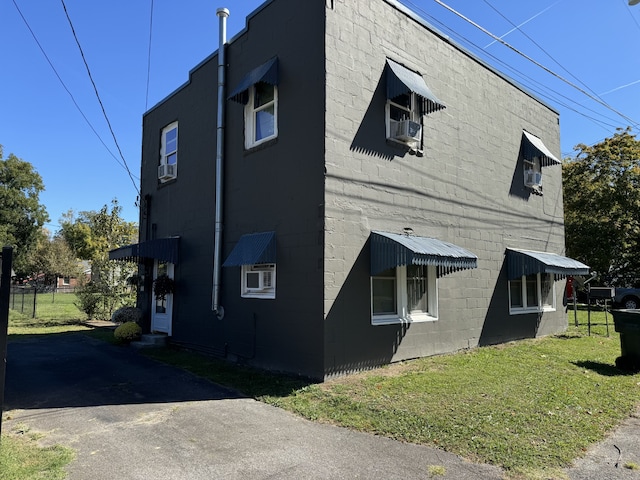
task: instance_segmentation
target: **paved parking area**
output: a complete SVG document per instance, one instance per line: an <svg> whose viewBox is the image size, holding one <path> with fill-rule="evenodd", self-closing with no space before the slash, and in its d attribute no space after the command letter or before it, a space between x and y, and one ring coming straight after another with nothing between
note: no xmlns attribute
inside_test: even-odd
<svg viewBox="0 0 640 480"><path fill-rule="evenodd" d="M69 480L125 480L159 478L164 480L237 479L429 479L502 479L504 473L496 467L471 463L438 449L403 443L380 437L307 421L282 410L260 403L178 369L148 359L134 349L116 347L80 334L64 334L23 339L9 343L5 408L12 418L3 422L4 433L19 427L45 433L42 442L63 444L77 450L77 459L68 466ZM565 473L572 480L640 479L640 472L624 468L625 463L640 463L640 419L633 416L610 437L597 446ZM445 474L434 477L429 473L429 466L444 467Z"/></svg>
<svg viewBox="0 0 640 480"><path fill-rule="evenodd" d="M501 470L491 466L474 464L442 451L307 421L284 411L247 398L183 371L148 359L133 349L115 347L79 334L66 334L11 342L9 346L5 410L12 410L11 419L2 425L6 432L18 425L45 433L44 442L65 444L77 450L77 458L68 468L70 480L119 480L160 478L164 480L235 479L429 479L429 465L443 466L447 473L439 478L464 479L501 479Z"/></svg>

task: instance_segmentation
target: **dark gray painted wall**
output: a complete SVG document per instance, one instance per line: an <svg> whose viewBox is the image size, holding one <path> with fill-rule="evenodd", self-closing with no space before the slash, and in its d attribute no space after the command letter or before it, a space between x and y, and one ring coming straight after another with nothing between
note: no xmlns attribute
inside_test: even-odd
<svg viewBox="0 0 640 480"><path fill-rule="evenodd" d="M504 270L504 251L509 247L564 253L564 237L560 166L544 168L544 196L533 196L523 187L519 154L523 128L539 136L552 151L559 152L558 114L426 28L388 1L354 0L348 3L336 1L334 10L327 10L327 145L325 260L325 373L329 376L394 361L560 331L567 325L562 306L562 281L557 284L557 311L538 315L509 315L507 282ZM416 235L439 238L469 249L478 255L478 269L448 274L438 281L439 319L434 322L379 326L371 326L368 240L371 229L401 233L404 227L412 227ZM410 156L386 144L384 125L385 96L383 70L387 56L420 73L447 109L425 116L425 157Z"/></svg>
<svg viewBox="0 0 640 480"><path fill-rule="evenodd" d="M559 150L558 114L430 31L386 0L315 1L275 0L262 6L228 48L228 86L231 90L246 73L277 54L280 67L278 140L248 153L244 150L243 106L227 101L223 260L243 234L275 230L277 237L277 299L241 299L239 267L223 268L221 298L227 315L219 322L210 311L212 281L216 94L216 56L212 56L192 71L189 82L144 116L142 193L151 195L151 216L141 219L141 229L159 236L181 236L180 262L175 271L179 287L175 299L173 341L258 366L321 378L400 360L559 331L567 324L561 305L562 285L558 284L557 312L509 317L504 252L508 246L563 253L564 239L560 167L544 169L544 197L532 196L523 188L519 152L523 128L539 136L554 153ZM479 255L479 269L444 276L438 281L439 317L437 322L371 326L368 235L374 229L398 232L411 226L417 235L431 236L463 246ZM420 72L448 109L425 117L425 157L408 156L387 144L384 138L384 66L387 56ZM175 120L179 121L179 179L161 187L156 180L161 128Z"/></svg>
<svg viewBox="0 0 640 480"><path fill-rule="evenodd" d="M173 341L190 347L210 350L249 364L319 378L323 377L323 264L323 247L324 69L324 3L311 1L302 10L294 0L280 0L267 4L248 20L246 31L233 39L227 50L227 85L230 92L245 74L274 56L279 57L278 139L274 142L252 151L244 151L243 105L227 100L224 202L223 261L243 234L274 230L277 238L277 292L275 300L240 298L240 267L222 268L221 303L225 310L224 320L216 320L210 311L211 299L214 227L215 145L217 82L217 57L213 56L191 72L190 81L145 116L143 147L143 192L152 194L150 222L156 224L157 236L180 235L180 263L176 267L178 290L174 299ZM179 120L178 180L161 186L156 181L161 128L174 120Z"/></svg>

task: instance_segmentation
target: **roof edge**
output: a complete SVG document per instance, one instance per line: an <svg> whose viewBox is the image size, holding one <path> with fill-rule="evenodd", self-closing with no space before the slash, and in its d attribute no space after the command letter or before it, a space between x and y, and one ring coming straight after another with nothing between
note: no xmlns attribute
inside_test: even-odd
<svg viewBox="0 0 640 480"><path fill-rule="evenodd" d="M559 116L560 112L532 92L521 84L506 74L498 70L494 67L456 42L447 35L435 27L409 7L403 4L398 0L382 0L414 20L452 46L467 56L503 79L527 95Z"/></svg>

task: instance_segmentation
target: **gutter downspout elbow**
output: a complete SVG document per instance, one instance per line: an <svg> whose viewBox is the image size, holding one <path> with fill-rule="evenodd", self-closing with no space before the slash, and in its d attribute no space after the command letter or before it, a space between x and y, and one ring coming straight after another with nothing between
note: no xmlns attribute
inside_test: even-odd
<svg viewBox="0 0 640 480"><path fill-rule="evenodd" d="M221 264L222 240L223 192L223 164L224 156L225 100L226 48L227 39L226 26L226 21L229 16L229 10L225 8L218 8L216 13L219 18L218 78L217 114L216 137L215 202L215 225L212 306L212 310L220 321L224 316L224 309L220 304Z"/></svg>

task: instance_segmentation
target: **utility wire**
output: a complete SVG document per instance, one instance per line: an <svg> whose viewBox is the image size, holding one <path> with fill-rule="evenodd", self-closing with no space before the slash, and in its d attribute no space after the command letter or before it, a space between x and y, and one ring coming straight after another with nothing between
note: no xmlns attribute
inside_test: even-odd
<svg viewBox="0 0 640 480"><path fill-rule="evenodd" d="M627 10L629 14L633 20L635 24L638 28L640 31L640 24L636 18L633 14L630 7L627 2L627 0L621 0L627 5L625 5Z"/></svg>
<svg viewBox="0 0 640 480"><path fill-rule="evenodd" d="M125 168L138 195L140 195L140 192L122 152L113 129L112 127L101 99L87 62L82 48L77 36L65 4L64 0L61 0L62 5L69 24L74 38L78 47L96 96L113 139Z"/></svg>
<svg viewBox="0 0 640 480"><path fill-rule="evenodd" d="M436 18L428 14L425 10L410 2L406 2L419 12L434 25L437 25L445 31L449 32L451 36L457 38L460 43L468 45L472 51L474 49L484 56L492 60L497 65L501 65L508 71L510 71L514 78L520 78L531 92L537 95L541 98L554 102L573 112L586 118L606 130L603 126L614 128L618 127L619 123L611 124L591 116L576 109L559 99L561 97L574 104L612 122L617 122L614 119L585 106L577 101L570 98L563 94L523 73L471 41ZM540 89L541 88L558 96L556 97ZM533 86L538 84L540 88Z"/></svg>
<svg viewBox="0 0 640 480"><path fill-rule="evenodd" d="M498 37L502 39L511 33L517 30L521 32L520 28L552 8L562 0L557 0L556 2L542 10L537 13L521 23L517 25L514 24L491 5L485 0L485 3L492 8L498 13L514 27L510 30L504 34ZM497 40L494 40L488 44L484 47L485 49L494 44Z"/></svg>
<svg viewBox="0 0 640 480"><path fill-rule="evenodd" d="M635 126L639 126L637 122L621 112L615 109L609 104L589 93L580 87L561 76L517 49L505 41L493 34L459 12L445 4L440 0L433 0L443 7L461 18L472 25L521 56L553 76L577 90L589 98L615 113Z"/></svg>
<svg viewBox="0 0 640 480"><path fill-rule="evenodd" d="M151 0L150 5L150 11L149 34L148 54L147 71L146 89L145 106L145 112L148 108L149 89L150 79L151 54L152 44L153 19L154 4L154 0Z"/></svg>
<svg viewBox="0 0 640 480"><path fill-rule="evenodd" d="M12 1L15 7L41 52L52 69L57 78L64 89L70 97L74 105L89 127L109 153L120 166L126 169L125 165L121 162L109 148L103 140L92 124L84 113L71 92L62 79L34 32L17 4L15 0Z"/></svg>
<svg viewBox="0 0 640 480"><path fill-rule="evenodd" d="M524 23L520 25L516 25L508 18L487 0L483 0L486 5L487 5L497 13L517 30L537 47L557 65L576 81L588 90L595 96L602 100L600 96L597 94L583 82L569 71L548 52L524 31L520 28ZM543 13L561 1L559 0L549 7L541 12ZM506 35L502 35L501 39ZM535 18L537 15L531 18Z"/></svg>

